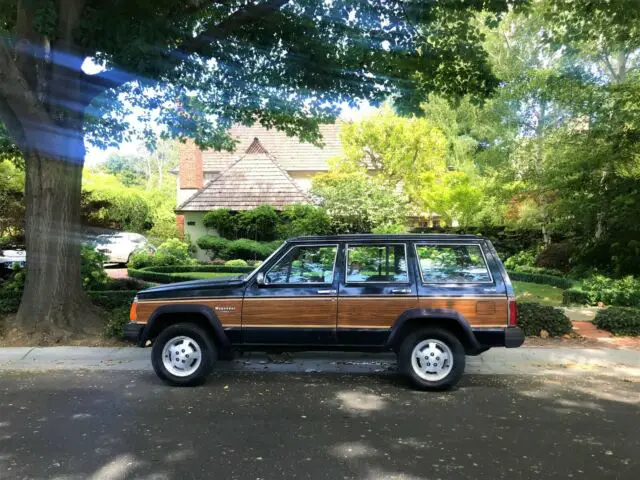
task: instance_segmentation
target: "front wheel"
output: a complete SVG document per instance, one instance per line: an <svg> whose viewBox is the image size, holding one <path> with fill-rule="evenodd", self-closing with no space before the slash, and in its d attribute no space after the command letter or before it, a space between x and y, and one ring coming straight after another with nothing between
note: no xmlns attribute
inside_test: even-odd
<svg viewBox="0 0 640 480"><path fill-rule="evenodd" d="M398 355L399 367L403 373L407 375L417 388L425 390L444 390L453 387L460 380L465 368L465 353L464 348L459 339L453 334L445 329L434 327L429 327L414 331L407 336L402 343Z"/></svg>
<svg viewBox="0 0 640 480"><path fill-rule="evenodd" d="M154 341L151 354L153 367L157 375L166 383L177 386L192 386L202 384L211 372L217 354L215 346L205 331L196 325L184 323L170 326L163 330Z"/></svg>

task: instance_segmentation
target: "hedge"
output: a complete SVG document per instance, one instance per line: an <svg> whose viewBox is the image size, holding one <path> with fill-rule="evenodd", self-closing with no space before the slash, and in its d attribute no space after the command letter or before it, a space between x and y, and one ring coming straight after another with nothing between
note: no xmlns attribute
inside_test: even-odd
<svg viewBox="0 0 640 480"><path fill-rule="evenodd" d="M129 307L134 298L138 292L138 290L130 290L126 291L120 290L115 291L88 291L87 293L93 303L108 310L115 309L121 307Z"/></svg>
<svg viewBox="0 0 640 480"><path fill-rule="evenodd" d="M569 289L572 285L572 281L567 278L553 275L533 273L529 273L514 271L507 272L511 280L535 283L546 284L564 289Z"/></svg>
<svg viewBox="0 0 640 480"><path fill-rule="evenodd" d="M518 306L517 325L522 328L526 336L539 336L542 330L548 332L550 336L561 336L572 331L572 324L568 317L560 310L550 306L546 306L534 303L520 303Z"/></svg>
<svg viewBox="0 0 640 480"><path fill-rule="evenodd" d="M233 273L249 273L256 268L249 266L212 265L196 265L194 266L154 266L138 269L147 272L170 273L195 272L210 272Z"/></svg>
<svg viewBox="0 0 640 480"><path fill-rule="evenodd" d="M596 314L593 324L598 328L609 331L614 335L629 336L636 336L640 335L640 309L627 307L610 307L603 310L599 310Z"/></svg>
<svg viewBox="0 0 640 480"><path fill-rule="evenodd" d="M11 292L0 292L0 313L12 313L17 312L20 302L22 294L20 291L15 293Z"/></svg>
<svg viewBox="0 0 640 480"><path fill-rule="evenodd" d="M87 294L93 303L103 308L110 310L121 307L129 307L133 299L137 293L137 290L114 290L112 291L88 291ZM0 293L0 313L13 313L17 312L21 300L22 292L8 293L10 292Z"/></svg>
<svg viewBox="0 0 640 480"><path fill-rule="evenodd" d="M590 304L590 300L589 295L585 292L579 289L575 288L570 288L562 292L563 296L563 300L562 301L563 305L570 305L574 304L585 305Z"/></svg>
<svg viewBox="0 0 640 480"><path fill-rule="evenodd" d="M245 274L254 270L252 267L207 266L210 267L223 267L223 269L200 269L188 268L175 272L171 270L159 272L158 269L165 269L165 267L149 267L142 269L128 269L128 275L134 278L138 278L146 281L160 283L171 283L195 280L192 276L187 275L187 273L194 272L208 272L229 273L229 276ZM182 276L180 273L186 273ZM168 269L172 267L166 267Z"/></svg>

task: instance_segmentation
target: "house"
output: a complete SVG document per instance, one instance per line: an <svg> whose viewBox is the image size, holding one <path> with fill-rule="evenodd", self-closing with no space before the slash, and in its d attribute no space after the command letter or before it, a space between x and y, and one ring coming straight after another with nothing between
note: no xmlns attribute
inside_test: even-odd
<svg viewBox="0 0 640 480"><path fill-rule="evenodd" d="M208 233L202 222L203 215L212 209L225 208L235 211L247 210L262 204L269 204L279 210L293 203L311 201L308 194L313 176L328 170L328 160L339 155L341 151L339 136L340 123L320 125L323 147L299 141L297 137L289 137L285 133L259 126L235 126L228 133L238 142L234 152L206 150L202 151L192 141L181 146L179 166L177 172L177 204L176 211L178 228L184 234L188 234L193 242L198 238ZM204 252L198 251L198 259L206 259Z"/></svg>

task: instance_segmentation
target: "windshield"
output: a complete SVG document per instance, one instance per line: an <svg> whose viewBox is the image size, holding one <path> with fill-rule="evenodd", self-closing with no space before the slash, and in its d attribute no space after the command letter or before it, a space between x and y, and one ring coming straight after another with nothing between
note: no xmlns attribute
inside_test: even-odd
<svg viewBox="0 0 640 480"><path fill-rule="evenodd" d="M245 279L243 280L248 280L254 276L259 270L280 252L287 243L286 240L270 255L259 265L252 271L248 274L241 275L237 278Z"/></svg>

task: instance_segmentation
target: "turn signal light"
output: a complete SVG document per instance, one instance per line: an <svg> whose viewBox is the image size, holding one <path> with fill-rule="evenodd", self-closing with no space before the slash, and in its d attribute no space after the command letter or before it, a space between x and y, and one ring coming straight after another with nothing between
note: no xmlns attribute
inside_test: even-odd
<svg viewBox="0 0 640 480"><path fill-rule="evenodd" d="M137 302L137 297L135 297L131 305L130 313L129 317L130 321L134 322L137 321L137 306L138 300Z"/></svg>
<svg viewBox="0 0 640 480"><path fill-rule="evenodd" d="M509 316L508 320L508 325L511 326L516 326L517 324L517 304L515 298L511 297L509 297L508 302L508 316Z"/></svg>

